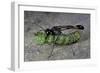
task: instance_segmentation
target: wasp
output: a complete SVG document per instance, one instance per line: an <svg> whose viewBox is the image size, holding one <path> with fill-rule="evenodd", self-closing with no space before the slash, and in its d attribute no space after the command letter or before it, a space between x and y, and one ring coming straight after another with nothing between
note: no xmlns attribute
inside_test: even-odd
<svg viewBox="0 0 100 73"><path fill-rule="evenodd" d="M34 34L38 44L43 44L41 45L46 44L53 44L53 46L56 45L67 45L75 43L79 41L80 39L80 32L78 30L84 30L84 26L80 25L74 25L76 26L71 25L68 25L64 26L54 26L51 28L43 29L43 31L41 31L41 30L35 33ZM77 30L73 32L68 34L65 34L61 31L68 30L69 29L79 29ZM49 56L48 55L48 60L53 54L53 52L54 48L52 48L52 50ZM75 55L75 53L73 50L73 55Z"/></svg>

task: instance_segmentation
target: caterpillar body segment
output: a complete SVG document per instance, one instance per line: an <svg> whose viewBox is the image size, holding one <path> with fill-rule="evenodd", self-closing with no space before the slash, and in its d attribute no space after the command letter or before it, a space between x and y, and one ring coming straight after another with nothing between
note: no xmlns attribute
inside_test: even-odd
<svg viewBox="0 0 100 73"><path fill-rule="evenodd" d="M80 39L80 32L78 31L74 31L74 32L67 34L55 35L56 36L50 35L48 35L47 39L46 36L47 36L46 33L42 32L38 32L36 33L37 35L35 37L36 43L39 44L52 44L63 45L67 45L72 44L79 41Z"/></svg>

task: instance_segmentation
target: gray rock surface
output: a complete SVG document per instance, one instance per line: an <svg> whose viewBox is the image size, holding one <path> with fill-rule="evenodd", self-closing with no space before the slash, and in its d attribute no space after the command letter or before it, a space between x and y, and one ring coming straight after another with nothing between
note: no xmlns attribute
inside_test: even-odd
<svg viewBox="0 0 100 73"><path fill-rule="evenodd" d="M28 11L24 11L24 60L25 62L30 61L38 61L51 60L55 60L72 59L85 59L90 58L90 15L88 14L71 13L60 13L52 12L54 13L48 12L44 12ZM42 45L39 45L35 44L34 39L33 41L34 37L34 33L40 30L43 30L40 27L40 26L44 28L44 29L54 27L52 26L63 25L61 26L66 25L76 25L78 24L82 25L86 28L82 31L80 31L81 33L81 37L80 41L74 44L61 46L56 46L55 44L53 54L48 60L48 56L49 56L51 51L53 47L54 46L46 44ZM62 32L66 34L72 32L76 30L65 30L67 31ZM73 54L72 50L74 50L75 54L75 56L73 56Z"/></svg>

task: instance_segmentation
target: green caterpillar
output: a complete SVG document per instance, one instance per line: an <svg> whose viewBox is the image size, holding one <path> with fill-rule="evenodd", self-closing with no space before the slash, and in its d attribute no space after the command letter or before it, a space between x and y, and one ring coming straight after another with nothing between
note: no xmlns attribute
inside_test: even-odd
<svg viewBox="0 0 100 73"><path fill-rule="evenodd" d="M46 33L42 32L37 32L34 39L36 40L34 41L38 44L42 44L41 45L46 44L50 44L54 43L52 44L63 45L67 45L72 44L79 41L80 39L80 32L78 31L74 31L74 32L67 34L55 35L56 36L50 35L46 38L45 37L47 36Z"/></svg>

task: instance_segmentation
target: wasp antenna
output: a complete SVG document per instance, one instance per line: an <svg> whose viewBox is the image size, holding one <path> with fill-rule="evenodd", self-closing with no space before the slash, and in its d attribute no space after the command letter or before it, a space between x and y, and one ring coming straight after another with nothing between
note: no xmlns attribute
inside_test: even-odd
<svg viewBox="0 0 100 73"><path fill-rule="evenodd" d="M38 26L43 30L45 30L43 27L38 24L36 25Z"/></svg>
<svg viewBox="0 0 100 73"><path fill-rule="evenodd" d="M41 26L38 24L42 21L40 19L36 19L36 21L34 22L36 25L37 26L43 30L46 30Z"/></svg>
<svg viewBox="0 0 100 73"><path fill-rule="evenodd" d="M45 29L41 26L38 24L35 25L37 26L43 30L44 32Z"/></svg>

